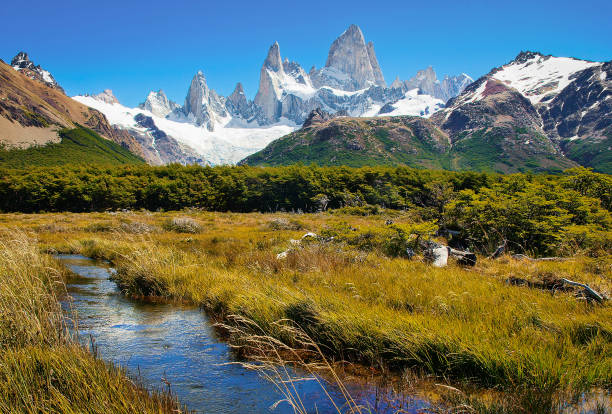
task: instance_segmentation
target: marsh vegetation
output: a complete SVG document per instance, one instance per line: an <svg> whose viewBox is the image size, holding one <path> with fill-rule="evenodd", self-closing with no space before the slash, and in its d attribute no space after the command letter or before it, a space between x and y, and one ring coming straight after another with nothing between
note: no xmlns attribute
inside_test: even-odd
<svg viewBox="0 0 612 414"><path fill-rule="evenodd" d="M37 238L41 251L81 254L110 260L116 268L115 281L126 295L141 297L160 297L200 305L217 322L231 326L237 315L256 324L265 335L293 348L297 339L279 326L278 320L290 320L316 344L330 361L347 361L378 370L429 378L464 391L451 399L454 404L467 404L481 412L557 412L565 404L597 390L609 390L612 383L612 309L608 303L596 304L577 297L574 291L540 289L512 283L512 277L535 283L564 278L580 281L609 296L612 289L612 257L602 249L590 249L561 261L525 261L506 255L494 260L480 257L476 266L466 268L452 262L447 268L435 268L423 262L419 254L410 260L402 255L403 248L413 245L416 235L446 242L429 222L415 221L412 213L381 209L378 214L365 216L339 212L308 214L214 213L206 212L156 213L142 212L106 213L8 214L0 217L3 226L17 226ZM313 231L322 237L295 243L307 231ZM482 389L494 390L498 398L478 398ZM285 259L277 256L282 251L289 251ZM239 346L241 338L229 336Z"/></svg>

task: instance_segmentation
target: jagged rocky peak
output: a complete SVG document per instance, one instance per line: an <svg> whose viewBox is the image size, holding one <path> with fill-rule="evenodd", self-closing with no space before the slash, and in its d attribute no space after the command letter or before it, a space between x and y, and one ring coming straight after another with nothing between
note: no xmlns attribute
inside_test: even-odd
<svg viewBox="0 0 612 414"><path fill-rule="evenodd" d="M95 98L103 102L110 104L119 104L119 103L118 99L114 96L113 91L109 89L105 89L104 91L98 94L92 95Z"/></svg>
<svg viewBox="0 0 612 414"><path fill-rule="evenodd" d="M390 88L395 89L400 89L405 86L404 85L404 84L400 79L398 75L392 83L391 82Z"/></svg>
<svg viewBox="0 0 612 414"><path fill-rule="evenodd" d="M161 117L165 117L180 107L178 104L168 99L164 91L160 89L161 90L155 91L151 91L148 95L146 101L140 105L141 108L149 111L155 115Z"/></svg>
<svg viewBox="0 0 612 414"><path fill-rule="evenodd" d="M265 118L271 122L275 122L280 116L282 109L280 99L282 95L282 91L279 84L279 77L284 76L284 71L279 48L278 42L275 42L270 48L260 72L260 77L259 88L254 100L255 104L259 106Z"/></svg>
<svg viewBox="0 0 612 414"><path fill-rule="evenodd" d="M472 78L465 74L449 77L447 75L441 83L438 79L436 73L431 65L426 69L418 71L416 75L410 79L404 82L407 89L418 89L419 93L429 95L439 99L445 102L461 93L467 86L473 82Z"/></svg>
<svg viewBox="0 0 612 414"><path fill-rule="evenodd" d="M384 86L385 84L374 50L373 45L366 45L364 37L360 28L353 24L339 37L333 42L330 48L324 71L327 69L325 75L335 78L343 86L345 90L356 90L365 88L372 85ZM350 79L343 79L342 75L346 76Z"/></svg>
<svg viewBox="0 0 612 414"><path fill-rule="evenodd" d="M35 67L34 63L30 60L27 53L22 51L21 51L12 59L11 64L12 67L17 70L20 69L34 69Z"/></svg>
<svg viewBox="0 0 612 414"><path fill-rule="evenodd" d="M29 58L28 53L21 51L11 60L11 66L16 70L22 73L32 79L40 82L50 87L65 93L62 87L59 85L50 72L44 69L39 65L35 65Z"/></svg>
<svg viewBox="0 0 612 414"><path fill-rule="evenodd" d="M199 126L205 126L208 130L213 131L216 123L222 118L227 116L224 101L216 92L208 87L205 77L202 71L198 71L193 78L188 91L183 110L188 119Z"/></svg>
<svg viewBox="0 0 612 414"><path fill-rule="evenodd" d="M249 103L246 97L243 86L239 81L231 95L227 98L226 102L226 106L230 113L241 116L242 118L246 118L247 113L249 109Z"/></svg>
<svg viewBox="0 0 612 414"><path fill-rule="evenodd" d="M386 87L386 83L376 55L374 49L374 45L371 40L367 45L368 54L369 58L373 71L376 85Z"/></svg>
<svg viewBox="0 0 612 414"><path fill-rule="evenodd" d="M539 57L544 57L544 55L539 52L529 51L521 51L513 61L513 62L518 63L520 64L525 63L529 60Z"/></svg>
<svg viewBox="0 0 612 414"><path fill-rule="evenodd" d="M270 48L264 64L265 67L276 72L282 72L283 68L280 52L280 50L278 42L275 42Z"/></svg>

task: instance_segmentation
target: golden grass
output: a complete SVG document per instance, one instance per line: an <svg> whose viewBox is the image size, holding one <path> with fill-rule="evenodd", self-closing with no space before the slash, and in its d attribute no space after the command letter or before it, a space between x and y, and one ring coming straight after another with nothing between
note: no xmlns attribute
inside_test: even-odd
<svg viewBox="0 0 612 414"><path fill-rule="evenodd" d="M555 400L599 387L608 390L612 387L612 308L609 303L597 306L577 299L569 292L556 292L509 285L506 280L512 276L534 281L561 276L581 282L609 295L612 290L612 257L588 258L579 256L563 262L525 262L506 257L496 260L481 259L475 268L465 269L453 264L443 269L433 268L419 261L385 257L379 250L362 251L337 243L313 243L294 248L283 261L275 256L291 246L290 239L296 239L309 230L317 232L334 223L347 222L355 228L382 228L388 216L359 217L325 213L304 215L183 212L179 214L159 213L1 215L1 221L37 232L43 249L78 253L112 260L118 269L117 282L127 294L161 296L197 303L221 322L232 314L254 321L267 335L291 346L294 339L275 324L278 320L291 319L330 357L400 370L408 368L460 384L467 383L509 391L522 411L551 412ZM188 234L162 230L143 234L121 230L121 223L141 223L132 227L162 228L173 217L188 217L199 225L200 233ZM410 223L409 215L394 212L395 223ZM105 223L104 231L91 232L93 223Z"/></svg>
<svg viewBox="0 0 612 414"><path fill-rule="evenodd" d="M65 292L62 270L50 256L41 254L35 241L20 231L0 231L0 413L166 413L177 412L177 405L173 398L166 394L150 394L127 377L125 372L96 358L78 344L68 330L58 297Z"/></svg>

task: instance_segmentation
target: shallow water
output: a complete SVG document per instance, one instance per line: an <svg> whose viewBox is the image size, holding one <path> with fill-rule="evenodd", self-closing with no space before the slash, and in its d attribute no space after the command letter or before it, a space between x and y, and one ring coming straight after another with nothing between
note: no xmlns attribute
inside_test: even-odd
<svg viewBox="0 0 612 414"><path fill-rule="evenodd" d="M146 386L157 389L165 388L165 381L169 382L173 393L191 410L201 413L293 413L293 409L285 402L271 408L282 397L273 385L254 372L236 364L227 365L235 360L227 344L218 339L206 315L197 308L175 304L147 303L123 297L109 277L113 270L108 264L77 255L57 255L58 259L82 278L66 287L71 299L64 303L65 308L75 310L80 340L85 344L94 343L101 358L120 364L133 375L139 377ZM346 383L357 403L371 407L371 412L390 413L401 407L404 413L423 412L429 405L424 401L403 396L401 400L379 402L381 392L376 387L357 383ZM298 390L308 411L322 413L336 412L320 386L314 381L297 383ZM338 393L332 385L329 389L337 403L342 404Z"/></svg>

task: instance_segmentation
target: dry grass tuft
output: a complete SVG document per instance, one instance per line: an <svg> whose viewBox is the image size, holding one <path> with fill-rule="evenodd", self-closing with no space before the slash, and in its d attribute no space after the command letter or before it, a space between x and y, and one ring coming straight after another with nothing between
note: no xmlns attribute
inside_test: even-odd
<svg viewBox="0 0 612 414"><path fill-rule="evenodd" d="M185 233L196 234L202 232L202 226L195 220L191 218L187 217L182 217L178 218L172 218L167 220L164 224L164 230L171 231L179 233Z"/></svg>
<svg viewBox="0 0 612 414"><path fill-rule="evenodd" d="M124 371L100 360L76 343L75 338L68 333L66 320L59 300L65 293L62 268L49 256L40 253L37 243L23 232L14 229L0 231L0 413L116 413L120 414L143 413L181 413L174 398L166 393L150 393L127 377Z"/></svg>

